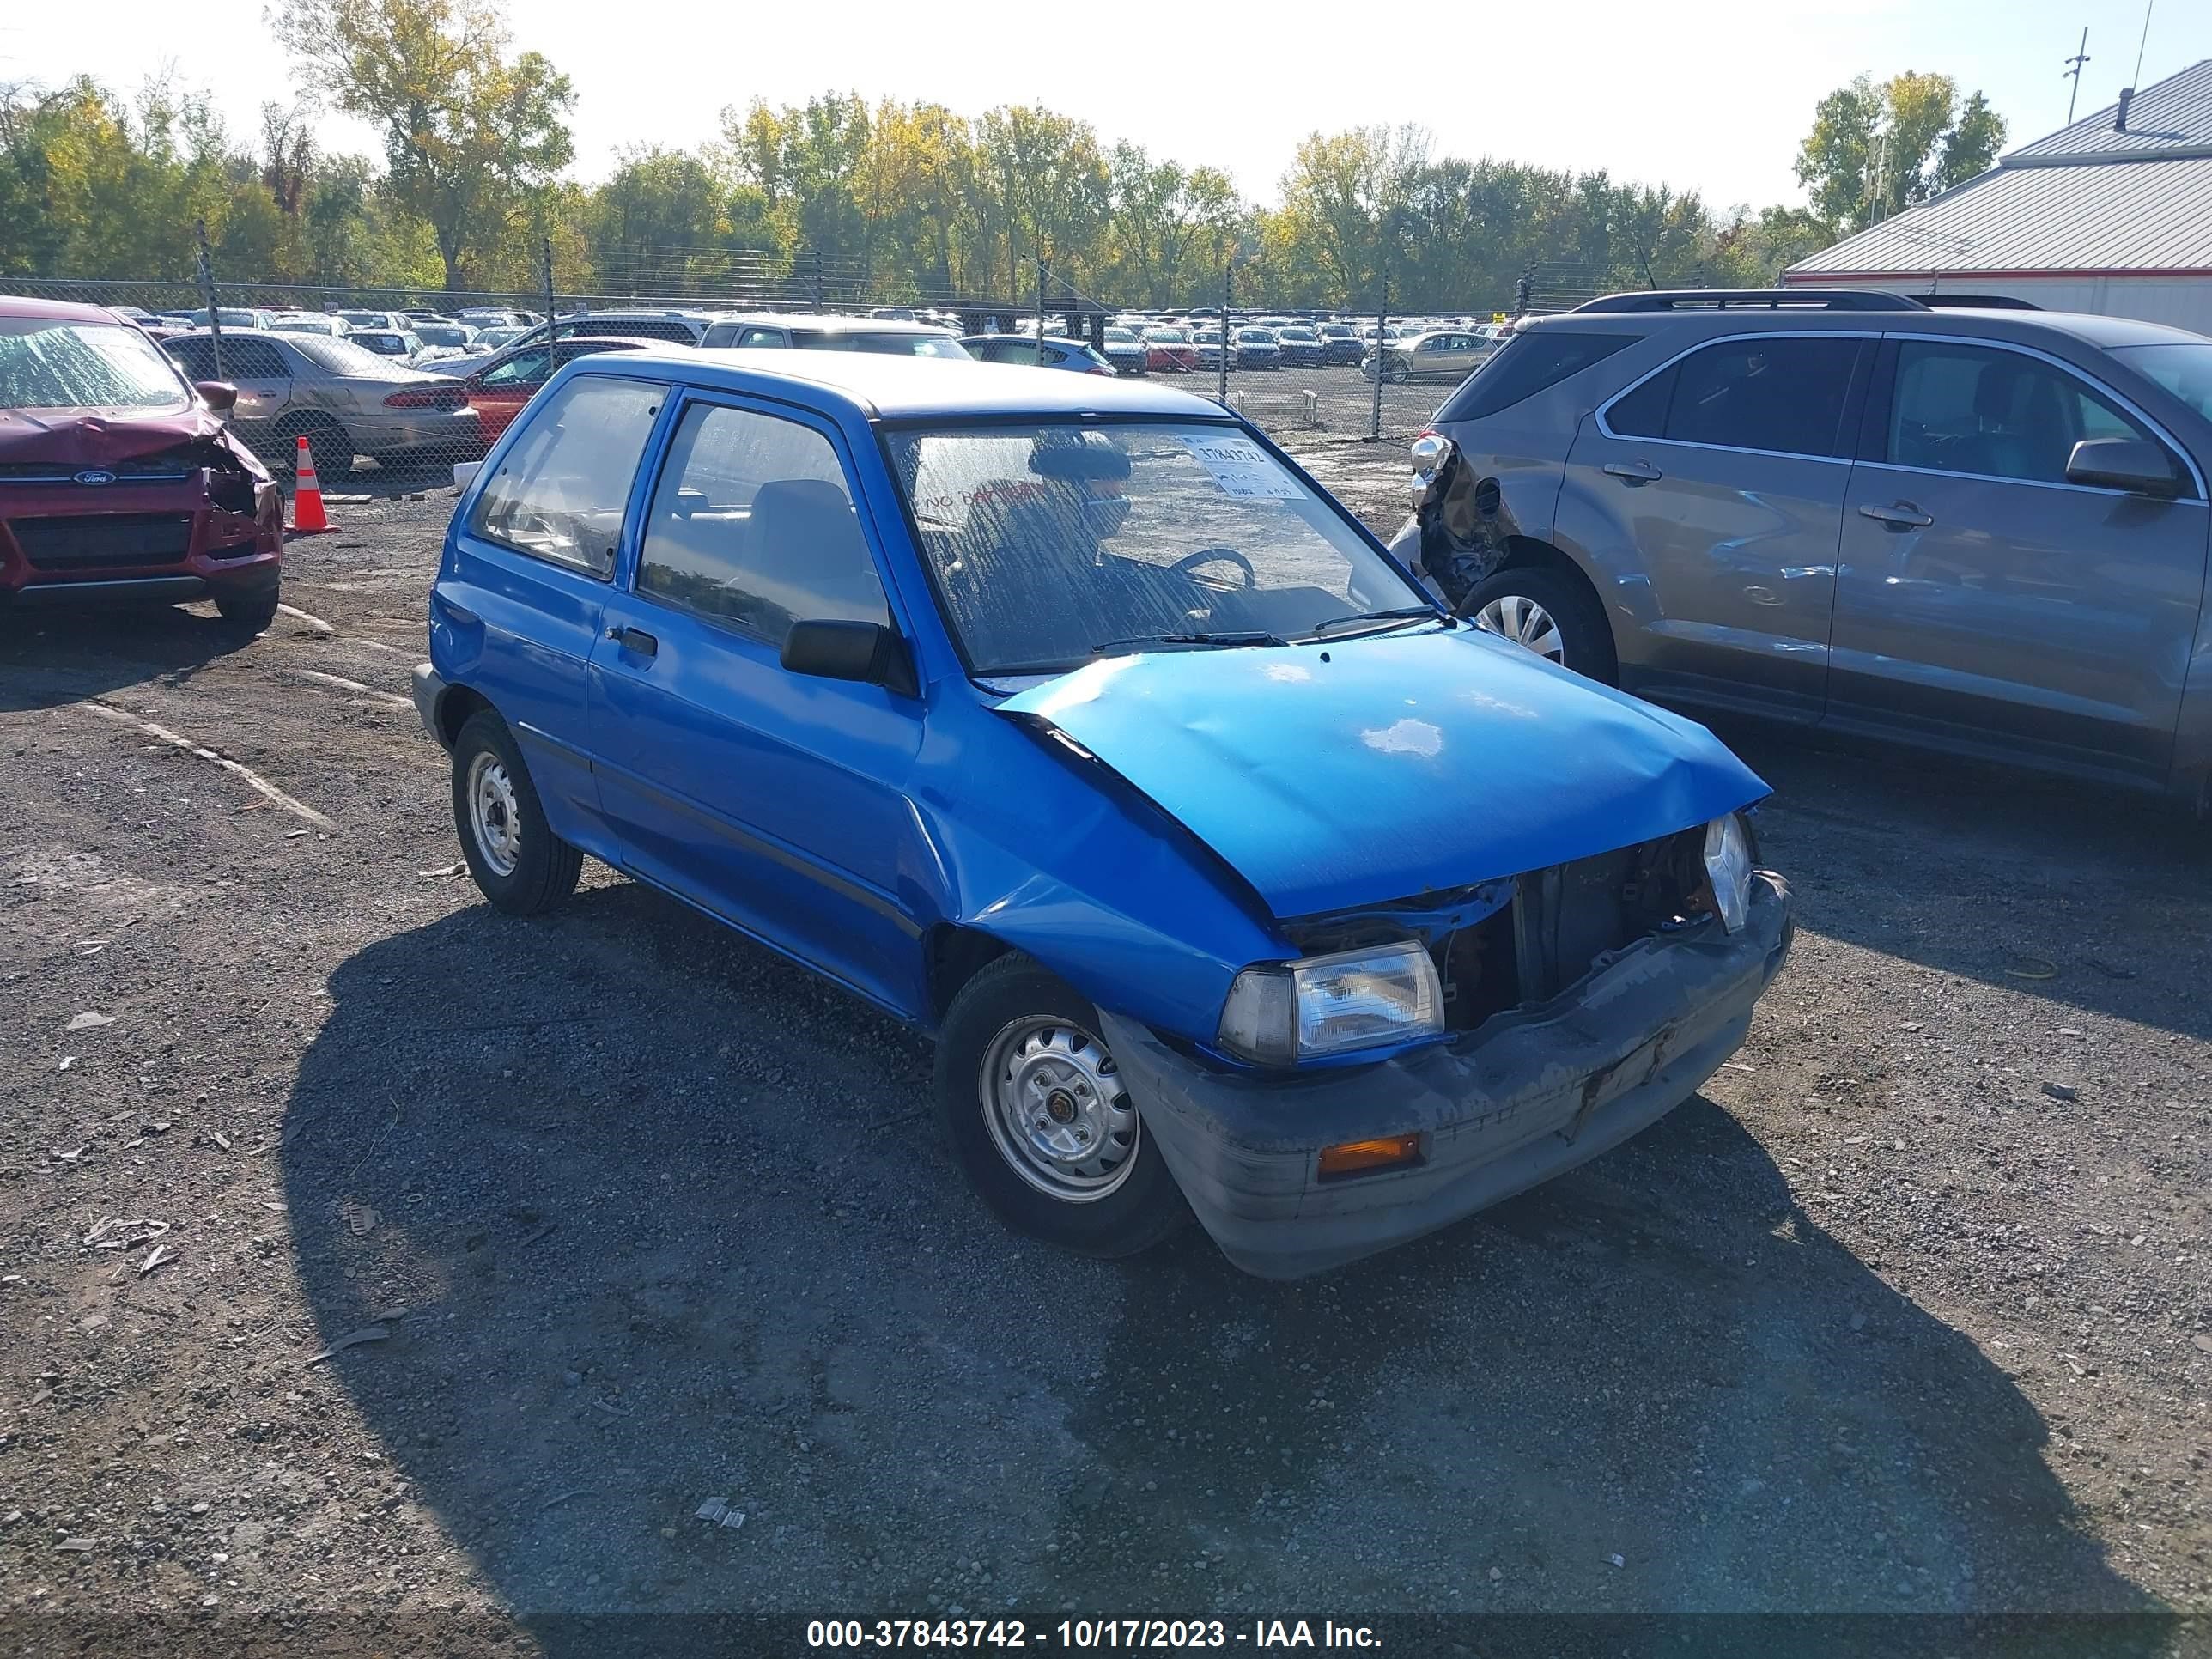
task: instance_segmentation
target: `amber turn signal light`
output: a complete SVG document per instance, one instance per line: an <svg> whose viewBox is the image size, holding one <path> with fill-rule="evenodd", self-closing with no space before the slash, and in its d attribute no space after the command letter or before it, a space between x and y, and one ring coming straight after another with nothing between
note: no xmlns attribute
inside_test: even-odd
<svg viewBox="0 0 2212 1659"><path fill-rule="evenodd" d="M1413 1133L1399 1136L1361 1140L1324 1147L1319 1156L1319 1173L1323 1179L1415 1164L1419 1161L1420 1135Z"/></svg>

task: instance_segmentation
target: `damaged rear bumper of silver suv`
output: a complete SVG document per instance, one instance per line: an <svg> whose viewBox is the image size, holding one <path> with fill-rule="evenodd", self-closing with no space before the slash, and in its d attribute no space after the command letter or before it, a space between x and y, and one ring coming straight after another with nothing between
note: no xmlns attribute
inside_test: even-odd
<svg viewBox="0 0 2212 1659"><path fill-rule="evenodd" d="M1758 872L1744 928L1730 935L1712 921L1693 930L1641 939L1548 1002L1497 1015L1460 1039L1411 1050L1375 1065L1286 1078L1216 1070L1170 1048L1146 1028L1103 1012L1103 1034L1152 1135L1200 1220L1232 1263L1261 1277L1291 1279L1338 1267L1443 1226L1587 1162L1647 1127L1694 1092L1742 1042L1756 1000L1784 962L1794 933L1790 894L1780 877ZM1419 1134L1419 1164L1328 1180L1318 1172L1321 1149L1353 1140Z"/></svg>

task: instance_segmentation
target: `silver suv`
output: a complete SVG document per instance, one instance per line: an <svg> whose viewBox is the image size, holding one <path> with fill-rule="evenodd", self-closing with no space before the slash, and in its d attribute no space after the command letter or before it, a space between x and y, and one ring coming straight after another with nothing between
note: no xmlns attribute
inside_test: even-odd
<svg viewBox="0 0 2212 1659"><path fill-rule="evenodd" d="M1887 293L1786 290L1621 295L1525 325L1449 398L1415 447L1415 513L1393 544L1459 611L1569 668L1664 702L1878 735L2179 792L2203 805L2212 769L2212 622L2204 609L2212 457L2212 339L2133 320L2017 309L1936 309Z"/></svg>

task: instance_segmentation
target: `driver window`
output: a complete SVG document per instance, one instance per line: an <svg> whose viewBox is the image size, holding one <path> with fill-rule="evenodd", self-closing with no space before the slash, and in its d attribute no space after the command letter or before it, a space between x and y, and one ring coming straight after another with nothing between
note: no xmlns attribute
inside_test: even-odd
<svg viewBox="0 0 2212 1659"><path fill-rule="evenodd" d="M2088 439L2128 438L2154 441L2148 432L2063 369L2021 353L1981 347L1908 342L1899 344L1887 458L1900 465L2025 482L2063 483L2074 443Z"/></svg>
<svg viewBox="0 0 2212 1659"><path fill-rule="evenodd" d="M478 498L470 526L473 533L525 554L575 569L604 580L611 577L629 491L666 388L642 382L588 375L570 381L541 405L526 412L525 429Z"/></svg>
<svg viewBox="0 0 2212 1659"><path fill-rule="evenodd" d="M637 580L639 592L712 620L732 623L777 646L799 620L890 621L882 586L835 447L821 432L792 421L734 408L696 404L684 413L656 489L642 544Z"/></svg>

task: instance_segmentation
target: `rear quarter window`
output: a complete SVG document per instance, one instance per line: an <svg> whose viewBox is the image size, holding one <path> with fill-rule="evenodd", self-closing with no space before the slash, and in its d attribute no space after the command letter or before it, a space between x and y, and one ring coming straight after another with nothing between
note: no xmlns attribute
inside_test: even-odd
<svg viewBox="0 0 2212 1659"><path fill-rule="evenodd" d="M1637 343L1641 336L1622 333L1540 329L1517 334L1503 343L1470 377L1437 413L1439 422L1478 419L1502 411Z"/></svg>

